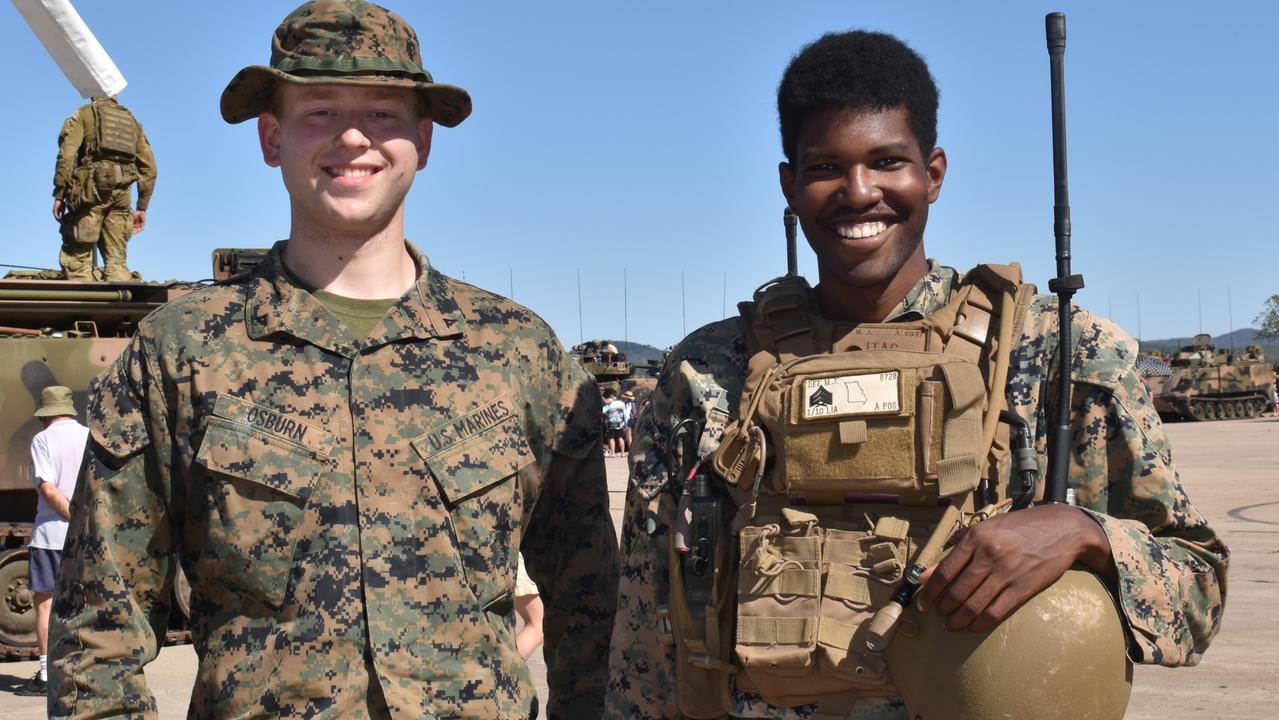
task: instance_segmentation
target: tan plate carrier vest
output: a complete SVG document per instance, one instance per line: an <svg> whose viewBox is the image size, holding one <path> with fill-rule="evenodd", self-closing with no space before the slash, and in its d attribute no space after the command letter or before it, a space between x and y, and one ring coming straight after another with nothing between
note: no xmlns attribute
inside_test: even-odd
<svg viewBox="0 0 1279 720"><path fill-rule="evenodd" d="M137 151L137 125L131 113L123 107L113 102L93 102L92 106L96 122L88 155L94 160L107 159L129 164L135 160Z"/></svg>
<svg viewBox="0 0 1279 720"><path fill-rule="evenodd" d="M695 618L684 595L680 559L670 542L669 609L677 657L676 695L681 714L689 718L721 718L732 710L730 675L737 686L783 708L818 703L818 717L844 718L859 696L896 696L886 660L866 647L866 624L889 597L932 534L947 539L956 528L956 518L975 509L975 490L982 478L999 494L1008 461L1008 426L1001 421L1010 356L1035 287L1022 283L1020 266L981 265L967 273L948 304L922 321L841 326L820 316L815 295L802 277L783 278L765 285L740 307L752 354L737 416L708 460L738 508L715 558L714 585L703 621Z"/></svg>
<svg viewBox="0 0 1279 720"><path fill-rule="evenodd" d="M98 100L91 103L94 127L87 129L85 146L73 175L68 192L68 207L73 212L106 200L114 191L128 186L137 179L136 164L139 127L130 112L116 103Z"/></svg>

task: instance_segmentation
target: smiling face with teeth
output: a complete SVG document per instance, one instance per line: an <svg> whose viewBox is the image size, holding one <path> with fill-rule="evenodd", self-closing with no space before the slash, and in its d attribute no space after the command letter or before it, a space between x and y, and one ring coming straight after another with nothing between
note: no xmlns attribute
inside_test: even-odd
<svg viewBox="0 0 1279 720"><path fill-rule="evenodd" d="M834 319L879 322L927 271L922 241L930 204L938 198L946 169L945 151L934 147L926 157L912 129L904 106L880 110L841 108L814 112L804 119L797 138L793 163L781 163L779 173L782 190L818 259L820 283L817 290L824 312Z"/></svg>
<svg viewBox="0 0 1279 720"><path fill-rule="evenodd" d="M259 115L259 136L265 162L272 167L279 167L291 200L291 235L334 236L358 239L371 237L403 223L403 202L417 171L426 166L431 140L432 121L419 112L416 94L409 89L340 85L305 85L284 83L278 89L270 110Z"/></svg>

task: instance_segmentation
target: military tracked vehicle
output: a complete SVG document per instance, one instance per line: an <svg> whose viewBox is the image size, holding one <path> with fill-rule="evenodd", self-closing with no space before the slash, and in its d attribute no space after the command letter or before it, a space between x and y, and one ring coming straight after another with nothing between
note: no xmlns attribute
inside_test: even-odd
<svg viewBox="0 0 1279 720"><path fill-rule="evenodd" d="M663 350L658 358L649 362L648 364L642 367L645 376L651 378L658 378L664 368L668 358L673 350L673 345Z"/></svg>
<svg viewBox="0 0 1279 720"><path fill-rule="evenodd" d="M71 387L80 422L84 422L90 381L110 365L127 345L140 320L166 302L191 291L202 283L177 282L94 282L47 279L57 271L14 273L0 281L0 595L0 659L18 659L36 656L34 596L28 583L28 547L38 497L32 482L30 448L32 437L43 428L33 415L43 388L54 384ZM214 254L214 278L224 278L260 261L266 252L217 250ZM172 613L169 642L182 641L189 595L184 578L179 578L176 606L182 613Z"/></svg>
<svg viewBox="0 0 1279 720"><path fill-rule="evenodd" d="M1152 374L1146 375L1156 409L1167 419L1214 420L1256 417L1268 407L1271 389L1276 381L1275 371L1265 360L1263 351L1259 346L1249 345L1242 353L1234 354L1214 348L1209 335L1201 334L1194 337L1191 344L1183 347L1168 363L1167 375Z"/></svg>
<svg viewBox="0 0 1279 720"><path fill-rule="evenodd" d="M571 357L583 366L587 371L593 375L601 386L611 386L619 390L621 381L631 376L633 369L626 357L614 344L606 340L594 340L575 345L570 351Z"/></svg>

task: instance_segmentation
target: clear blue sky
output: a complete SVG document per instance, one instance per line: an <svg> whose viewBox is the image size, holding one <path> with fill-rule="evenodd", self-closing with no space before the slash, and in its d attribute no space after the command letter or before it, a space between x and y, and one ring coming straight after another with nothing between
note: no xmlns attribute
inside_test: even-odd
<svg viewBox="0 0 1279 720"><path fill-rule="evenodd" d="M963 270L980 261L1022 260L1028 278L1045 288L1053 266L1050 112L1043 15L1057 9L1068 13L1067 90L1074 267L1088 282L1076 300L1136 334L1151 338L1192 335L1200 329L1217 335L1232 326L1247 327L1279 283L1273 176L1279 161L1274 135L1279 108L1279 64L1273 51L1279 4L1271 2L817 2L547 2L400 2L394 6L420 33L426 64L438 80L462 85L474 96L474 115L456 129L437 129L430 162L408 198L407 233L443 271L507 295L540 312L569 345L584 337L623 338L663 346L729 311L760 283L784 271L774 92L783 67L798 48L827 31L860 27L896 33L926 57L942 91L939 142L948 152L951 167L925 236L928 254ZM268 61L270 34L295 2L236 1L217 3L79 0L76 7L130 82L119 98L139 116L158 155L159 179L145 231L131 242L130 265L149 279L209 277L212 248L263 246L288 234L287 200L277 173L261 162L253 123L226 126L216 110L220 92L239 67ZM49 209L57 130L81 101L9 2L0 3L0 39L10 66L0 123L12 160L0 183L2 263L55 266L58 238ZM801 270L815 279L812 253L801 246Z"/></svg>

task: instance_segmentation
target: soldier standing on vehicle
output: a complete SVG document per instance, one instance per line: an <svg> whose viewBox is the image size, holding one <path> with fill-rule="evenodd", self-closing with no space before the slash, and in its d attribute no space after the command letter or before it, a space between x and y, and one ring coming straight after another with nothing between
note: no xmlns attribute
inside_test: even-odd
<svg viewBox="0 0 1279 720"><path fill-rule="evenodd" d="M146 222L146 212L156 181L156 162L150 145L141 126L131 112L112 97L95 97L65 120L59 136L59 151L55 169L53 216L61 224L62 246L58 260L67 279L84 280L103 279L117 281L134 279L126 264L127 244L132 235L142 231ZM101 253L104 266L101 277L95 277L94 249ZM139 186L135 210L132 201L132 184Z"/></svg>
<svg viewBox="0 0 1279 720"><path fill-rule="evenodd" d="M47 687L49 625L53 590L61 568L62 553L70 511L70 499L74 492L89 430L77 421L71 390L63 386L49 386L42 390L38 409L33 414L46 428L35 435L31 444L32 476L38 496L37 510L29 546L29 576L35 604L37 642L40 666L38 672L15 693L24 696L45 696Z"/></svg>
<svg viewBox="0 0 1279 720"><path fill-rule="evenodd" d="M616 586L615 545L598 430L599 390L536 315L512 301L442 275L404 235L405 198L431 147L433 123L454 128L471 113L470 96L460 87L435 82L422 64L416 33L401 17L377 5L349 0L307 2L288 15L273 36L270 66L249 66L233 78L221 97L222 116L232 124L255 118L264 162L279 168L291 202L291 231L258 268L170 303L143 320L128 350L97 380L90 406L91 456L76 495L53 634L50 708L57 717L154 716L154 705L142 672L168 622L171 586L179 564L191 582L191 637L200 657L190 717L301 717L318 718L527 717L537 713L535 690L514 638L514 598L520 549L545 602L545 653L551 717L599 717Z"/></svg>
<svg viewBox="0 0 1279 720"><path fill-rule="evenodd" d="M1133 366L1137 345L1112 323L1082 311L1076 312L1069 482L1078 503L1006 511L1013 498L1028 500L1012 470L1018 428L1033 477L1046 465L1046 428L1056 403L1040 401L1056 383L1056 299L1031 293L1016 266L980 266L964 275L925 257L923 239L930 206L940 195L948 158L936 142L937 89L923 59L891 35L856 31L823 36L793 58L777 91L784 161L778 166L781 190L818 259L818 286L793 276L769 281L736 317L695 330L674 349L638 427L624 519L621 572L606 717L628 720L682 717L907 719L904 679L920 677L931 686L913 699L966 711L961 717L1078 718L1072 702L1127 701L1124 644L1134 661L1167 665L1196 664L1220 624L1226 591L1227 548L1187 499L1156 412ZM1082 575L1097 591L1066 604L1112 620L1103 637L1077 626L1019 627L1056 632L1017 638L1032 654L1009 654L1005 667L963 700L945 689L966 657L951 650L991 629L1046 588ZM894 654L922 633L900 631L883 655L869 632L935 527L964 528L941 563L929 563L916 599L923 618L941 616L940 645L901 660ZM1058 637L1080 640L1085 654L1106 639L1108 670L1070 665L1054 654ZM1068 702L1024 709L1051 684L1067 690ZM943 523L957 509L965 525ZM999 413L1004 405L1030 424ZM1076 564L1101 577L1067 571Z"/></svg>

